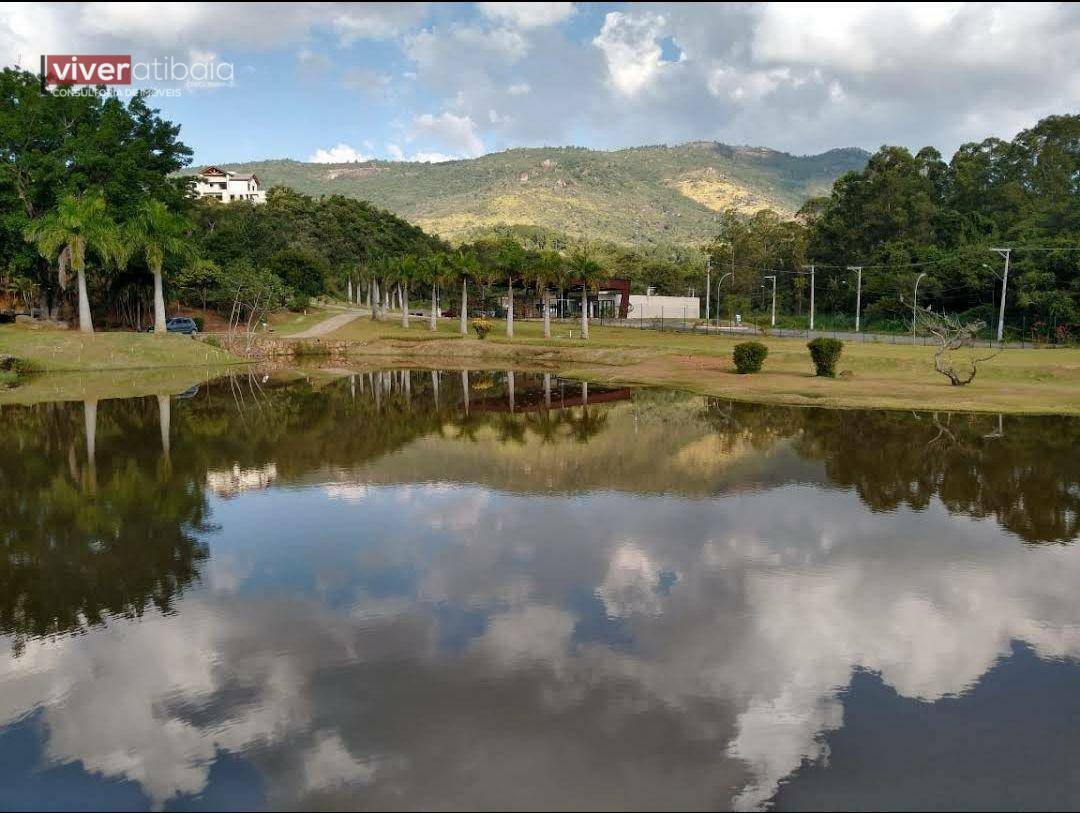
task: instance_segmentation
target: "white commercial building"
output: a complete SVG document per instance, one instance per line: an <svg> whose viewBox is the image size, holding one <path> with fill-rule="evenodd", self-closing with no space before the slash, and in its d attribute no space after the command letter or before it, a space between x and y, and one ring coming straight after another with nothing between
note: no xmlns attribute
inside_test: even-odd
<svg viewBox="0 0 1080 813"><path fill-rule="evenodd" d="M200 198L213 198L225 203L240 200L245 200L257 204L266 203L266 193L261 188L259 180L254 174L233 172L214 167L209 167L196 174L194 188L196 196Z"/></svg>
<svg viewBox="0 0 1080 813"><path fill-rule="evenodd" d="M695 296L662 296L646 294L640 295L631 294L629 298L630 308L627 318L634 319L677 319L698 320L700 316L700 299Z"/></svg>

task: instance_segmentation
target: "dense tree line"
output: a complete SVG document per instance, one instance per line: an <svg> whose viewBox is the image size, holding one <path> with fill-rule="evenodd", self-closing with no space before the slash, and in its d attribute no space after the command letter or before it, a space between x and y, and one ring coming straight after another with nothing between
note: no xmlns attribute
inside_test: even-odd
<svg viewBox="0 0 1080 813"><path fill-rule="evenodd" d="M781 313L806 316L809 265L814 263L817 312L849 326L854 316L857 276L849 266L863 267L862 303L864 318L902 321L910 317L914 282L921 273L920 303L992 323L996 321L1004 263L996 248L1011 248L1005 319L1012 330L1051 336L1080 320L1080 116L1050 116L1008 142L994 138L961 146L947 163L932 146L913 154L903 147L886 146L873 155L863 171L846 173L835 182L830 196L812 199L800 210L798 223L785 223L764 212L748 219L726 213L718 237L708 249L716 266L734 265L736 273L731 295L763 312L772 290L763 275L776 274Z"/></svg>
<svg viewBox="0 0 1080 813"><path fill-rule="evenodd" d="M313 198L283 187L270 189L265 206L193 200L182 171L192 154L179 138L179 126L163 120L141 95L125 102L105 92L62 96L42 89L33 73L6 68L0 77L0 294L54 317L79 312L84 329L96 318L137 328L150 318L162 330L166 300L218 310L248 327L274 307L303 307L312 296L330 293L370 307L374 319L396 311L407 326L410 312L422 306L433 329L438 313L457 313L465 332L468 311L505 312L500 303L527 285L547 301L553 289L576 289L583 298L607 276L628 278L635 292L710 294L713 316L769 312L774 276L779 320L805 324L812 298L820 327L852 327L859 288L863 329L907 328L917 278L921 305L994 324L1004 269L999 249L1011 249L1006 316L1011 332L1066 339L1080 317L1080 116L1052 116L1008 141L993 138L961 146L947 163L934 148L882 147L861 171L841 175L828 196L809 200L793 220L766 209L749 216L731 210L721 213L716 238L700 248L655 243L645 248L575 240L539 226L492 227L457 249L367 202L339 196Z"/></svg>

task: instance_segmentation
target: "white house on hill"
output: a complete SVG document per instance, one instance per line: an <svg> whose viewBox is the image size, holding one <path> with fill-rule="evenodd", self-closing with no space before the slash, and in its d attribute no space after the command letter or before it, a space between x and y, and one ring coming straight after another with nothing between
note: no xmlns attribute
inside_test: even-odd
<svg viewBox="0 0 1080 813"><path fill-rule="evenodd" d="M233 172L214 167L206 167L195 176L195 195L200 198L211 197L226 203L238 200L246 200L256 204L266 203L266 192L261 188L258 178L254 174Z"/></svg>

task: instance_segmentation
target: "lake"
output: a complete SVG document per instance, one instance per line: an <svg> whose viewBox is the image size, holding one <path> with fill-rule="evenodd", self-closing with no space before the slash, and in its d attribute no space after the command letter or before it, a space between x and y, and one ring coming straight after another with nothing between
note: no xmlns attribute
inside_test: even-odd
<svg viewBox="0 0 1080 813"><path fill-rule="evenodd" d="M332 370L243 374L157 397L0 407L0 809L803 809L1077 808L1080 799L1080 419L807 409L737 403L675 392L590 386L539 372Z"/></svg>

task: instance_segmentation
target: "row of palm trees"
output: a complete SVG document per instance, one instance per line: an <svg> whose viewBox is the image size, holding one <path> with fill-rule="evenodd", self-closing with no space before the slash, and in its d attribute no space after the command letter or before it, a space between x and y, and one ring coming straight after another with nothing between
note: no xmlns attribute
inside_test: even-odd
<svg viewBox="0 0 1080 813"><path fill-rule="evenodd" d="M86 279L87 255L93 253L102 264L120 268L137 256L143 257L153 277L154 299L154 331L166 333L166 323L162 274L167 256L191 254L190 224L184 217L172 211L161 201L149 200L142 203L127 223L119 225L108 214L105 199L99 191L89 191L79 195L68 195L62 198L55 209L27 226L24 235L47 261L55 263L60 288L66 289L69 273L74 273L76 280L80 331L94 333Z"/></svg>
<svg viewBox="0 0 1080 813"><path fill-rule="evenodd" d="M487 286L505 279L508 293L506 336L514 336L514 287L516 280L535 287L541 297L545 339L551 336L550 287L581 285L581 338L589 339L588 295L605 275L602 266L582 248L565 256L552 250L529 255L516 243L506 242L482 262L475 251L465 248L445 254L382 256L369 266L366 279L372 319L384 318L394 298L400 307L402 327L409 328L411 291L415 288L431 288L430 330L437 330L438 291L460 282L460 333L468 334L468 290L470 279L486 292ZM94 255L103 265L121 268L135 257L142 257L153 276L154 330L162 334L166 327L162 269L168 256L194 257L191 222L156 199L142 202L128 221L119 225L109 216L102 192L93 190L63 197L54 210L28 224L24 235L47 261L55 264L59 285L66 290L70 272L76 279L80 331L93 333L86 272L88 255ZM356 298L361 299L358 284Z"/></svg>
<svg viewBox="0 0 1080 813"><path fill-rule="evenodd" d="M476 252L467 248L444 254L384 256L371 263L364 276L372 320L384 319L395 300L401 310L401 325L407 329L410 324L409 302L411 289L420 288L430 291L429 331L436 331L439 308L439 291L460 283L460 334L467 335L469 331L469 281L478 284L485 292L488 286L506 280L507 300L506 337L514 337L514 286L517 281L535 288L542 301L544 338L551 338L551 288L581 285L581 334L583 339L589 339L588 295L606 275L603 268L584 248L565 255L551 250L528 256L517 244L507 243L483 263ZM362 283L355 288L355 300L360 303Z"/></svg>

